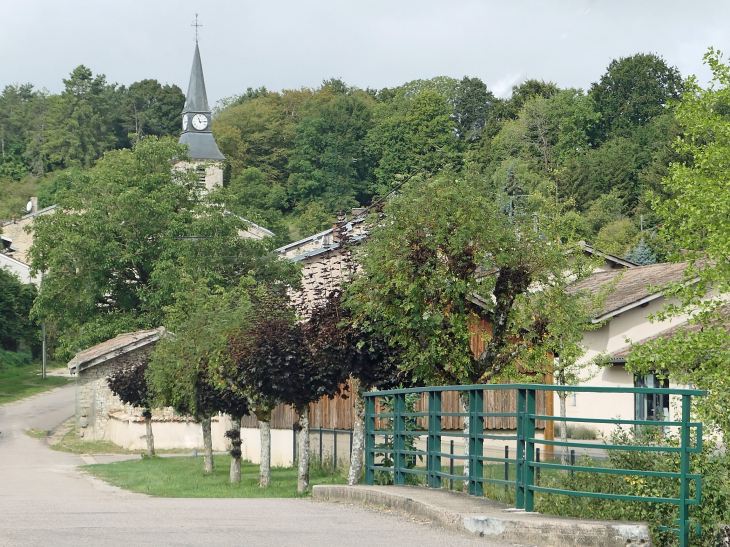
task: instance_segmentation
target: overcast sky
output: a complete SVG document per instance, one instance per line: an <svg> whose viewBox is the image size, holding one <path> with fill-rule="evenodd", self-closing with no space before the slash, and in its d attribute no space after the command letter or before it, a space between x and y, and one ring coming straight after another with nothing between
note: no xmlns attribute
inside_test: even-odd
<svg viewBox="0 0 730 547"><path fill-rule="evenodd" d="M210 102L263 85L272 90L319 85L324 78L339 77L352 86L377 88L395 86L410 80L444 75L459 78L465 75L481 78L496 95L507 96L512 85L528 78L552 80L562 87L586 87L599 79L612 59L641 52L656 52L685 75L696 74L705 82L709 73L701 61L707 47L730 51L730 1L619 0L439 0L205 0L124 0L3 0L3 23L0 35L0 85L29 82L55 93L62 91L62 80L79 63L107 76L108 81L127 85L147 77L178 85L186 92L195 40L191 23L199 12L201 54Z"/></svg>

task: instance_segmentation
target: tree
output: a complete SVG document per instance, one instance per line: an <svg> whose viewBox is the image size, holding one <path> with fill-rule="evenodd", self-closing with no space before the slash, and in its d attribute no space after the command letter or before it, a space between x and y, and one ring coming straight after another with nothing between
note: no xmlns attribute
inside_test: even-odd
<svg viewBox="0 0 730 547"><path fill-rule="evenodd" d="M234 447L232 451L231 482L240 482L240 418L249 413L248 400L240 394L234 393L228 385L216 383L212 373L213 367L219 367L229 358L228 336L245 322L250 309L246 287L255 281L245 276L239 286L227 291L219 287L210 287L204 282L195 283L188 278L175 305L167 309L165 323L172 334L159 341L151 358L146 377L153 389L155 401L158 406L171 406L178 412L192 416L202 426L205 452L204 467L207 473L213 473L211 417L218 412L230 414L233 428L229 434Z"/></svg>
<svg viewBox="0 0 730 547"><path fill-rule="evenodd" d="M498 101L484 83L478 78L470 78L465 76L459 82L456 88L456 95L454 99L454 117L457 123L459 136L470 141L477 140L484 129L494 115L493 110Z"/></svg>
<svg viewBox="0 0 730 547"><path fill-rule="evenodd" d="M652 372L666 375L678 382L694 385L709 392L707 399L697 398L695 410L705 422L718 428L727 442L730 429L730 387L726 367L730 353L730 337L727 326L727 312L725 296L730 290L730 174L726 160L730 152L730 68L724 63L720 53L710 48L704 59L714 74L709 88L702 88L695 77L688 78L684 95L675 112L684 134L673 143L677 152L690 160L673 163L663 183L670 199L662 200L656 194L652 205L663 219L662 233L683 252L673 255L672 261L689 261L684 280L665 292L667 297L680 299L678 304L669 306L655 317L662 319L689 314L689 321L674 337L647 343L633 350L626 364L632 371L641 374Z"/></svg>
<svg viewBox="0 0 730 547"><path fill-rule="evenodd" d="M217 143L228 161L232 178L237 177L245 168L254 167L260 170L266 183L270 185L278 184L285 187L289 176L288 166L291 150L294 145L295 126L298 119L296 112L301 101L310 96L311 92L300 98L297 92L271 93L256 93L256 94L222 110L215 117L212 127Z"/></svg>
<svg viewBox="0 0 730 547"><path fill-rule="evenodd" d="M398 350L388 345L386 341L374 334L366 332L356 326L349 311L341 305L342 292L336 289L311 311L309 320L304 326L307 340L311 349L313 362L323 369L339 372L349 376L355 408L351 459L348 477L348 485L359 484L364 457L365 423L364 393L374 389L392 389L400 385L411 386L411 377L398 369Z"/></svg>
<svg viewBox="0 0 730 547"><path fill-rule="evenodd" d="M534 79L529 79L518 85L513 86L511 96L502 106L502 116L507 119L515 119L519 112L528 101L538 98L547 99L551 98L559 92L559 88L554 82Z"/></svg>
<svg viewBox="0 0 730 547"><path fill-rule="evenodd" d="M152 458L155 454L154 447L154 438L152 430L152 396L145 375L148 366L146 362L130 367L119 367L106 379L110 390L123 402L142 409L146 427L147 456Z"/></svg>
<svg viewBox="0 0 730 547"><path fill-rule="evenodd" d="M455 133L456 123L452 116L452 110L444 97L435 91L427 89L419 93L401 110L393 110L393 106L387 104L383 107L377 120L367 137L369 151L377 160L378 165L375 169L376 183L375 193L387 193L396 182L397 176L406 176L421 168L429 172L435 172L446 164L459 161L459 143Z"/></svg>
<svg viewBox="0 0 730 547"><path fill-rule="evenodd" d="M286 187L277 183L271 184L265 180L264 173L257 167L247 167L236 177L231 179L227 189L230 197L225 199L226 206L233 212L274 232L277 244L282 245L289 242L288 228L283 221L283 212L289 208Z"/></svg>
<svg viewBox="0 0 730 547"><path fill-rule="evenodd" d="M81 64L71 72L69 79L63 79L65 88L61 95L52 97L49 106L47 128L44 142L40 150L53 168L77 166L88 167L94 164L105 152L117 147L117 136L115 132L114 96L117 92L116 84L107 84L104 74L94 77L91 70Z"/></svg>
<svg viewBox="0 0 730 547"><path fill-rule="evenodd" d="M626 254L626 258L631 261L641 265L649 265L657 262L655 255L643 237L635 247L634 247Z"/></svg>
<svg viewBox="0 0 730 547"><path fill-rule="evenodd" d="M571 249L557 238L559 219L557 211L540 223L537 234L532 217L508 217L484 180L479 177L443 172L427 180L415 178L402 188L402 193L384 207L382 217L372 219L372 232L356 258L363 272L346 287L347 303L359 327L376 332L401 352L402 368L412 373L414 378L432 385L475 384L518 375L516 363L520 362L526 370L548 369L561 335L555 319L565 313L561 308L559 295L563 293L571 275L585 276L590 272L581 259L583 253L576 253L569 263L567 252ZM481 319L491 325L478 335L484 339L485 350L475 357L471 346L473 330Z"/></svg>
<svg viewBox="0 0 730 547"><path fill-rule="evenodd" d="M358 327L374 332L400 352L401 368L426 385L451 385L488 383L510 378L525 379L523 372L548 373L562 340L573 340L589 314L576 314L566 306L565 290L573 275L580 278L590 273L581 253L559 239L561 210L543 198L534 210L536 216L506 215L505 204L481 176L443 172L429 179L414 178L384 207L382 216L372 219L372 231L356 258L363 272L346 287L347 303ZM484 346L477 356L472 347L476 337ZM462 407L468 408L468 397L462 397ZM537 230L533 218L540 220Z"/></svg>
<svg viewBox="0 0 730 547"><path fill-rule="evenodd" d="M670 102L678 100L682 96L683 86L682 78L677 68L668 66L662 57L652 54L637 54L632 56L611 61L606 72L598 82L591 84L590 95L596 105L596 109L601 115L601 122L596 128L596 135L599 140L607 140L611 135L626 136L632 127L646 124L651 119L664 113Z"/></svg>
<svg viewBox="0 0 730 547"><path fill-rule="evenodd" d="M371 125L371 100L364 92L350 92L336 94L330 101L311 112L297 125L294 148L290 160L289 195L294 202L304 205L316 199L332 214L351 208L366 200L371 186L371 162L365 151L365 138Z"/></svg>
<svg viewBox="0 0 730 547"><path fill-rule="evenodd" d="M0 96L0 177L8 177L18 181L31 171L38 175L43 175L43 170L37 171L36 158L32 158L31 147L36 146L42 130L48 96L46 92L33 90L33 84L7 85Z"/></svg>
<svg viewBox="0 0 730 547"><path fill-rule="evenodd" d="M493 144L495 159L501 160L518 158L534 163L535 167L542 175L552 177L556 169L566 163L573 157L585 154L591 147L589 135L598 118L591 102L580 89L569 89L555 92L547 98L536 96L526 99L512 120L506 121Z"/></svg>
<svg viewBox="0 0 730 547"><path fill-rule="evenodd" d="M120 92L122 97L119 105L121 122L121 128L124 134L120 136L123 141L127 140L127 133L133 133L139 138L148 135L179 137L180 131L180 114L185 102L185 97L181 89L175 84L162 86L156 79L146 79L133 83L127 88L121 87Z"/></svg>
<svg viewBox="0 0 730 547"><path fill-rule="evenodd" d="M263 443L271 443L267 427L271 411L277 403L291 404L299 415L300 436L299 449L298 492L305 492L309 486L309 404L324 396L335 397L346 376L340 363L321 363L314 359L302 324L297 322L294 310L289 307L285 298L264 290L254 300L255 304L250 324L237 332L231 342L233 364L223 376L236 388L246 393L256 411L262 433L262 454L260 486L265 487L270 483L270 471Z"/></svg>
<svg viewBox="0 0 730 547"><path fill-rule="evenodd" d="M227 214L216 193L201 195L194 172L171 168L171 161L187 157L185 147L168 138L147 137L140 140L133 149L110 152L93 169L84 172L60 198L56 214L39 216L34 223L34 243L29 252L34 270L45 272L44 281L33 309L34 317L56 323L61 334L57 358L68 358L82 347L88 347L124 332L157 327L163 323L165 306L173 306L186 278L208 280L211 284L224 287L236 283L240 276L252 272L257 279L275 281L293 278L294 266L271 255L272 241L240 238L239 232L246 229L246 223L234 215Z"/></svg>
<svg viewBox="0 0 730 547"><path fill-rule="evenodd" d="M30 311L37 293L35 285L21 283L17 276L1 267L0 269L0 349L15 351L21 342L31 345L39 343L39 328L29 319Z"/></svg>

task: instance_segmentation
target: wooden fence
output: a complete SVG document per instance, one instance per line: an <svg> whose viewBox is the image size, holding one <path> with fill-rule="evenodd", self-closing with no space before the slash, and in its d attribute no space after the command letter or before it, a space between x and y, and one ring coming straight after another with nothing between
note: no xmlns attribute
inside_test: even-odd
<svg viewBox="0 0 730 547"><path fill-rule="evenodd" d="M331 400L325 397L310 405L310 428L344 429L353 429L354 399L348 393L346 398L338 396ZM484 412L517 412L517 395L515 390L506 391L489 391L484 394ZM287 405L278 405L272 414L271 427L278 429L290 429L298 420L298 415L294 409ZM516 429L516 417L492 417L486 419L486 429L501 430ZM462 412L461 403L457 392L445 392L442 399L442 412ZM539 391L536 397L537 414L552 414L552 392L546 397L547 392ZM463 418L452 416L442 418L442 430L457 430L463 428ZM249 416L242 419L242 427L258 428L255 416ZM429 410L426 396L416 403L416 411L421 412ZM545 421L539 420L535 425L540 429L545 428ZM422 425L426 426L425 419L421 419Z"/></svg>
<svg viewBox="0 0 730 547"><path fill-rule="evenodd" d="M354 407L354 400L349 389L344 396L338 396L331 400L325 397L310 405L310 428L342 429L353 429ZM484 394L484 412L509 413L517 413L517 392L512 390L505 391L489 391ZM491 334L491 325L487 320L481 319L470 327L470 345L476 359L485 349L487 340ZM298 420L298 415L292 407L284 405L278 405L272 414L271 427L278 429L290 429ZM485 424L486 429L497 430L507 430L516 429L517 417L488 417ZM536 409L538 414L553 415L553 397L551 392L538 391L536 395ZM463 412L458 392L445 392L442 397L442 412ZM443 417L441 426L443 430L463 430L463 418L450 416ZM551 420L546 425L545 420L536 420L536 428L544 429L545 439L553 439L554 424ZM255 416L247 416L242 421L242 427L258 427ZM428 402L426 397L422 397L415 407L417 412L428 411ZM545 374L542 379L543 383L553 384L553 377ZM426 426L425 419L420 419L421 425Z"/></svg>

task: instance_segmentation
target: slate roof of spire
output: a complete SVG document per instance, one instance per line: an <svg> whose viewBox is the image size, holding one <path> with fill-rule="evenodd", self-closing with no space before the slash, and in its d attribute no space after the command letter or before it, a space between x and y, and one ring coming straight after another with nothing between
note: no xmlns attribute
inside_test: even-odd
<svg viewBox="0 0 730 547"><path fill-rule="evenodd" d="M210 122L203 131L195 130L189 122L187 129L183 131L178 143L190 145L188 155L194 160L226 160L225 156L221 153L211 131ZM199 48L196 41L196 46L185 105L182 113L196 113L205 114L207 118L211 120L211 112L208 102Z"/></svg>
<svg viewBox="0 0 730 547"><path fill-rule="evenodd" d="M213 160L226 160L225 156L221 153L215 141L211 132L199 132L189 131L182 134L179 143L189 145L189 149L188 154L191 159L202 160L206 159Z"/></svg>
<svg viewBox="0 0 730 547"><path fill-rule="evenodd" d="M186 99L183 113L190 112L210 113L210 108L208 103L206 90L199 49L197 41L194 56Z"/></svg>

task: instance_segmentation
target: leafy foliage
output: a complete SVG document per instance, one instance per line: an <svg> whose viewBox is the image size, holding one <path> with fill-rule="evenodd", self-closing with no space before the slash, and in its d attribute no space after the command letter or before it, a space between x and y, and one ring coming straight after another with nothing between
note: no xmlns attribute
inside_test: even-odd
<svg viewBox="0 0 730 547"><path fill-rule="evenodd" d="M37 290L34 284L23 284L14 274L0 267L0 349L12 351L16 350L21 342L33 345L40 342L40 335L38 327L30 318L30 311L37 294Z"/></svg>
<svg viewBox="0 0 730 547"><path fill-rule="evenodd" d="M577 344L582 336L580 328L588 314L574 306L575 299L566 297L565 288L570 274L586 275L587 271L578 255L569 263L566 253L569 249L556 238L559 216L556 212L535 232L533 217L504 215L502 203L491 194L483 178L445 172L428 179L414 179L402 187L402 193L385 206L381 216L371 219L373 230L356 258L363 270L348 286L346 304L352 311L358 327L375 332L400 351L404 366L416 379L433 384L476 383L487 382L501 374L517 374L515 363L520 362L530 371L547 365L562 339L566 345ZM484 350L476 357L471 346L474 333L484 344ZM480 320L488 321L489 328L478 327Z"/></svg>
<svg viewBox="0 0 730 547"><path fill-rule="evenodd" d="M235 390L246 394L255 407L273 408L277 403L289 404L300 410L310 403L324 396L335 397L346 377L341 364L329 362L321 363L315 361L305 335L304 327L295 320L295 313L284 298L268 290L259 290L253 299L254 304L249 324L242 326L231 338L232 362L226 370L218 371Z"/></svg>
<svg viewBox="0 0 730 547"><path fill-rule="evenodd" d="M673 532L659 530L660 526L676 528L675 520L678 516L677 505L629 501L617 501L594 498L580 498L558 495L538 495L536 499L536 510L545 513L576 517L649 522L651 529L653 543L670 546L678 545L678 536ZM713 439L706 439L701 453L690 454L690 473L702 474L702 504L689 506L691 523L702 525L702 538L690 533L690 545L714 547L716 524L727 522L729 517L727 500L730 495L728 455L717 453ZM568 490L654 497L678 498L680 486L676 480L656 477L625 476L584 472L543 475L541 486ZM587 456L581 457L577 464L585 467L604 466L609 468L658 472L680 473L680 459L677 453L650 452L631 450L610 450L608 462L598 462ZM626 446L658 446L675 447L679 445L677 437L665 434L660 427L643 429L640 434L636 429L626 430L619 428L610 435L607 443ZM694 497L694 485L692 480L689 495Z"/></svg>
<svg viewBox="0 0 730 547"><path fill-rule="evenodd" d="M248 415L248 399L231 391L231 387L216 380L212 375L213 368L223 366L230 358L228 339L231 333L246 323L251 310L248 288L255 281L245 276L237 286L227 290L217 287L210 287L204 282L192 283L182 292L175 305L166 309L165 323L171 334L158 342L151 357L147 377L154 390L156 403L162 406L171 406L181 413L193 416L200 420L217 412L222 412L237 416Z"/></svg>
<svg viewBox="0 0 730 547"><path fill-rule="evenodd" d="M644 239L641 239L637 246L635 247L626 254L627 259L641 265L648 265L656 263L656 258L650 247L649 247Z"/></svg>
<svg viewBox="0 0 730 547"><path fill-rule="evenodd" d="M727 330L727 310L723 296L730 290L730 195L728 191L728 171L725 159L730 152L730 122L725 105L730 104L730 67L723 64L721 55L710 48L704 59L713 71L713 82L707 90L700 87L695 78L689 78L683 101L676 107L676 116L685 134L674 143L677 153L694 158L692 162L673 163L669 169L669 176L664 179L665 191L672 199L664 200L655 194L653 203L659 214L667 220L662 227L662 235L676 244L684 252L675 254L673 260L690 261L683 280L666 292L669 298L677 298L678 304L669 305L655 317L661 320L690 314L688 325L670 339L653 341L635 349L628 359L628 368L639 374L658 371L681 383L687 383L710 391L707 400L698 400L695 410L704 421L719 428L726 440L729 431L730 386L727 379L726 365L730 352L730 335Z"/></svg>
<svg viewBox="0 0 730 547"><path fill-rule="evenodd" d="M107 379L108 387L122 402L143 409L144 418L151 419L151 407L152 395L147 381L145 376L147 368L147 363L142 363L135 366L129 367L120 367L113 371Z"/></svg>
<svg viewBox="0 0 730 547"><path fill-rule="evenodd" d="M168 138L147 137L140 140L133 149L110 152L94 167L75 180L73 188L62 194L56 214L39 216L34 223L34 243L30 251L33 269L46 272L43 289L34 305L34 316L57 323L61 337L58 356L66 359L81 347L87 347L123 332L156 327L163 323L165 306L172 306L189 282L204 279L213 286L228 286L245 273L266 280L289 279L293 266L269 255L272 242L239 238L239 231L246 229L246 223L234 215L227 214L216 193L201 196L195 173L170 168L171 160L185 157L185 149Z"/></svg>
<svg viewBox="0 0 730 547"><path fill-rule="evenodd" d="M305 335L312 352L312 359L326 370L331 370L358 380L365 390L372 389L392 389L400 385L411 384L411 377L398 368L399 356L398 349L390 346L374 332L366 332L357 326L348 309L342 306L342 292L336 289L311 311L310 318L304 325Z"/></svg>
<svg viewBox="0 0 730 547"><path fill-rule="evenodd" d="M676 68L668 66L662 58L654 54L637 54L630 57L613 60L600 80L591 86L590 94L596 105L596 109L601 115L601 123L597 130L598 137L604 139L611 135L621 135L631 130L632 126L645 124L652 118L662 114L670 102L680 98L683 90L683 84L681 76Z"/></svg>

